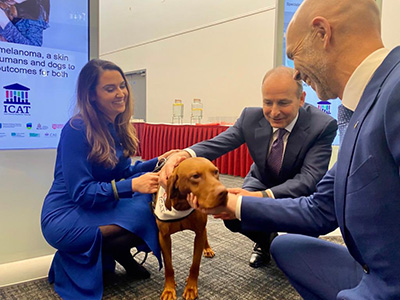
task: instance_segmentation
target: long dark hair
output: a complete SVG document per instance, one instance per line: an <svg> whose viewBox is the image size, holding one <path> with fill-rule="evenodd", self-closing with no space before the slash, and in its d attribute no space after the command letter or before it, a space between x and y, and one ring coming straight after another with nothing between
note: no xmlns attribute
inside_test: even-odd
<svg viewBox="0 0 400 300"><path fill-rule="evenodd" d="M73 120L77 118L83 120L86 126L86 137L92 149L88 156L89 160L105 165L107 167L114 167L118 162L116 155L115 145L112 137L107 127L108 121L103 113L97 108L96 101L90 101L96 97L96 87L102 73L106 70L114 70L119 72L125 81L128 92L128 100L126 104L125 111L117 116L114 123L115 128L124 149L124 156L126 157L134 155L137 149L138 141L134 127L130 122L130 119L133 114L133 98L126 78L122 70L115 64L109 61L97 59L93 59L86 64L82 69L79 75L77 87L77 95L76 114L71 120L71 126Z"/></svg>

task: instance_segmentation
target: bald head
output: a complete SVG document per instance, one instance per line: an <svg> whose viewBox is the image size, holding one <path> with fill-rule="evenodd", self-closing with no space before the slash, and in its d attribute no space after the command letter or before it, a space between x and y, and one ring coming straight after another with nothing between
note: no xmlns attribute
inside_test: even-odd
<svg viewBox="0 0 400 300"><path fill-rule="evenodd" d="M321 99L341 97L345 86L352 73L363 60L373 52L383 47L381 36L380 16L378 8L374 0L305 0L296 12L287 29L287 46L286 51L289 58L294 60L295 68L297 73L296 77L302 79L313 87Z"/></svg>
<svg viewBox="0 0 400 300"><path fill-rule="evenodd" d="M298 30L305 32L309 29L313 19L317 17L322 17L326 19L342 33L351 34L359 34L355 29L365 32L369 32L372 30L380 33L380 15L379 10L374 0L305 0L296 12L289 27L292 27L295 23Z"/></svg>
<svg viewBox="0 0 400 300"><path fill-rule="evenodd" d="M381 26L379 10L374 0L305 0L296 12L288 27L287 34L288 41L294 37L304 37L308 34L312 33L317 34L316 30L325 25L329 27L327 32L330 44L333 46L341 46L340 52L344 48L352 52L356 49L359 57L361 51L366 51L371 52L383 46L381 38Z"/></svg>
<svg viewBox="0 0 400 300"><path fill-rule="evenodd" d="M269 77L273 76L279 78L288 78L293 79L293 82L295 82L297 87L297 91L296 93L298 98L300 98L303 92L303 82L300 80L294 80L295 70L289 67L281 65L270 70L266 73L262 81L262 85L264 85L264 83Z"/></svg>

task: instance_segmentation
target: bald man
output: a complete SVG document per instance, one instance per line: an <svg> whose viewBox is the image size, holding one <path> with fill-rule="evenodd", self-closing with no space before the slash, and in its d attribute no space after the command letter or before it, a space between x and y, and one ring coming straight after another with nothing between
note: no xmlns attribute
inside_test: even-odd
<svg viewBox="0 0 400 300"><path fill-rule="evenodd" d="M374 0L305 0L288 26L286 51L289 58L293 59L296 71L296 79L303 79L316 91L320 99L340 98L345 106L354 110L335 165L320 181L314 194L307 197L279 199L262 199L230 194L226 207L209 210L200 209L195 198L188 199L193 207L225 219L238 218L246 230L259 229L297 233L278 236L273 242L271 250L273 258L289 279L292 284L304 299L400 299L400 90L400 46L390 51L384 48L381 38L379 11ZM327 234L339 226L347 247L306 236Z"/></svg>

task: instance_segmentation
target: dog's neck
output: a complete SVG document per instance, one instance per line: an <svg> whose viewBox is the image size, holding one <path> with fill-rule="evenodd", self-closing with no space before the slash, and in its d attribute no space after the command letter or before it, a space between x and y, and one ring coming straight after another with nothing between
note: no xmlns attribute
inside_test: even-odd
<svg viewBox="0 0 400 300"><path fill-rule="evenodd" d="M166 203L167 195L164 189L160 186L157 194L154 201L154 213L158 220L163 222L178 221L183 219L190 215L193 211L195 210L188 205L188 209L181 210L185 205L178 205L179 210L175 208L175 205L172 205L171 209L166 207ZM186 200L177 199L177 202L185 202L188 204Z"/></svg>
<svg viewBox="0 0 400 300"><path fill-rule="evenodd" d="M187 201L186 198L187 198L187 194L183 195L182 193L179 197L179 200L175 203L173 205L174 208L179 211L187 210L191 208L191 207Z"/></svg>

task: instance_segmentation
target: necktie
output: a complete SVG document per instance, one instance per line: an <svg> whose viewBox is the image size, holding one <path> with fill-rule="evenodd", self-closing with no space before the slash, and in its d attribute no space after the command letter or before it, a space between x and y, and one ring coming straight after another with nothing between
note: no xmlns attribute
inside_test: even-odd
<svg viewBox="0 0 400 300"><path fill-rule="evenodd" d="M278 176L281 168L283 151L284 146L283 139L284 134L287 132L285 128L281 128L279 129L278 130L278 136L273 143L271 147L271 149L267 159L268 170L276 176Z"/></svg>
<svg viewBox="0 0 400 300"><path fill-rule="evenodd" d="M353 113L353 111L352 111L341 104L341 105L338 106L338 124L339 134L340 144L341 144L348 125Z"/></svg>

